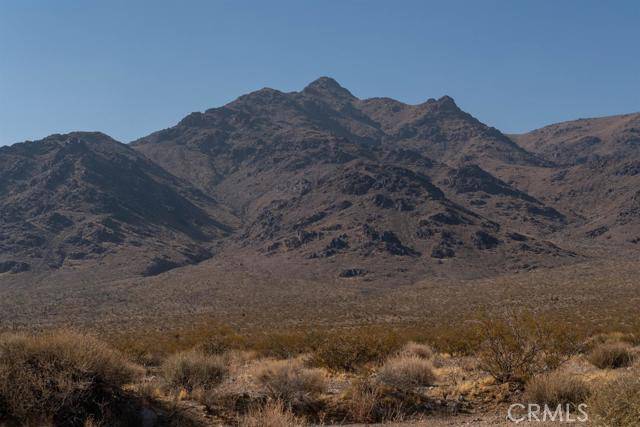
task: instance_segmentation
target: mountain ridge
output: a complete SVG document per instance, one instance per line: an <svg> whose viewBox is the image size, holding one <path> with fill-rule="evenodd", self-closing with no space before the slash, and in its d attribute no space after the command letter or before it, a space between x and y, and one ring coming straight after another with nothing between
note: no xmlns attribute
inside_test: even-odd
<svg viewBox="0 0 640 427"><path fill-rule="evenodd" d="M306 273L321 279L351 278L375 283L393 277L398 283L415 281L428 275L474 277L581 262L593 256L591 247L595 242L617 250L640 236L636 211L635 176L629 155L603 157L597 149L588 161L569 162L554 150L553 126L567 127L571 143L594 134L616 149L634 147L635 120L606 127L597 119L587 119L580 131L563 122L524 135L506 135L461 110L449 95L412 105L384 97L360 99L330 77L320 77L297 93L265 88L241 96L226 105L188 114L175 125L124 145L99 132L55 134L44 139L0 148L0 196L3 200L0 270L24 274L32 269L46 275L46 269L78 271L101 264L106 278L111 273L109 263L127 264L119 277L155 274L215 257L249 265L303 265L306 272L280 271L283 277ZM612 196L606 181L613 176L621 184L608 211L594 201ZM58 213L61 231L47 229L38 239L36 231ZM110 220L120 226L119 241L100 241L111 233ZM603 136L612 126L616 132L608 141ZM34 261L46 252L44 265ZM592 182L592 189L580 187L582 182ZM50 186L62 188L51 197Z"/></svg>

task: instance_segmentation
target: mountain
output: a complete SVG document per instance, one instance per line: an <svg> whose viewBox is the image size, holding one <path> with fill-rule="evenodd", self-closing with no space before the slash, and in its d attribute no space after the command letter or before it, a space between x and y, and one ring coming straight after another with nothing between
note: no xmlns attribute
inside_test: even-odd
<svg viewBox="0 0 640 427"><path fill-rule="evenodd" d="M66 135L53 135L42 140L22 143L0 148L0 198L2 202L0 213L0 272L40 271L65 267L71 269L89 265L94 275L97 268L113 278L121 274L155 274L172 267L201 261L212 255L212 242L230 233L233 228L233 217L213 199L167 172L129 147L101 133L74 132Z"/></svg>
<svg viewBox="0 0 640 427"><path fill-rule="evenodd" d="M535 294L540 288L575 284L565 290L571 301L583 290L583 272L599 294L602 280L631 282L640 242L640 172L638 114L559 123L521 135L506 135L466 113L448 96L411 106L388 98L359 99L332 79L323 77L295 93L266 88L242 96L226 105L190 114L173 126L124 145L99 132L75 132L0 148L0 290L3 321L87 322L177 318L190 322L200 314L224 319L231 312L237 320L267 312L295 312L299 322L311 304L316 313L324 312L328 303L349 323L356 320L354 312L367 306L360 316L376 316L380 309L399 313L409 305L390 304L400 295L416 307L428 299L434 306L462 300L474 292L496 302L514 292ZM416 316L414 308L404 314Z"/></svg>
<svg viewBox="0 0 640 427"><path fill-rule="evenodd" d="M640 158L640 113L598 118L583 119L555 124L521 135L515 135L514 140L521 146L535 153L548 160L563 166L571 166L606 159L630 160Z"/></svg>
<svg viewBox="0 0 640 427"><path fill-rule="evenodd" d="M446 270L442 262L455 262L460 274L557 264L562 259L573 260L574 254L546 240L545 235L566 225L565 215L493 176L475 163L544 166L548 162L525 150L504 135L459 109L451 98L445 97L415 106L384 98L360 100L332 79L323 76L299 92L285 93L267 88L245 95L222 107L188 115L176 125L133 142L131 147L231 208L243 223L244 231L231 239L227 253L242 253L243 259L291 259L324 276L353 275L384 276L401 267L409 278Z"/></svg>
<svg viewBox="0 0 640 427"><path fill-rule="evenodd" d="M525 187L524 181L533 182L528 188L531 193L554 203L562 209L576 213L580 220L576 221L572 239L585 241L585 244L592 245L596 242L637 245L640 240L640 113L624 115L571 121L548 126L526 134L511 136L517 143L558 166L540 173L534 173L535 179L531 176L532 170L522 170L514 180Z"/></svg>
<svg viewBox="0 0 640 427"><path fill-rule="evenodd" d="M0 148L0 278L13 281L58 280L99 283L160 274L184 266L171 275L187 287L195 270L186 266L198 263L198 277L222 279L236 269L257 277L269 277L269 283L301 279L322 283L351 280L374 285L412 283L425 278L493 277L502 274L630 255L640 242L640 170L637 146L640 114L561 123L521 135L506 135L461 110L448 95L412 106L389 98L359 99L331 78L321 77L296 93L266 88L242 96L227 105L189 114L175 125L124 145L101 133L75 132Z"/></svg>
<svg viewBox="0 0 640 427"><path fill-rule="evenodd" d="M407 149L438 161L453 164L464 162L500 161L512 164L539 165L545 162L521 148L505 135L483 124L458 108L454 101L446 96L438 100L431 99L420 105L409 105L385 98L359 100L332 79L324 77L311 83L300 92L286 93L267 88L245 95L225 106L191 114L174 126L133 142L132 146L175 174L184 178L206 190L214 190L217 184L242 165L267 160L277 163L284 160L280 156L293 153L297 161L286 159L294 167L320 154L328 161L339 159L347 160L359 156L373 156L390 150ZM313 157L304 157L309 152Z"/></svg>

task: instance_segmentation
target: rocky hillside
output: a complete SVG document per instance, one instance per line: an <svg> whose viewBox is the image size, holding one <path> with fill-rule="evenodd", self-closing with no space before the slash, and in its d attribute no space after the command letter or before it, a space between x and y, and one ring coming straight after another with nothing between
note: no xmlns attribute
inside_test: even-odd
<svg viewBox="0 0 640 427"><path fill-rule="evenodd" d="M0 196L2 203L0 214L0 271L9 272L77 267L83 265L100 266L115 275L118 270L149 275L183 264L198 262L211 256L212 242L230 233L233 228L233 218L210 197L167 172L129 147L100 133L77 132L65 135L53 135L40 141L28 142L0 148Z"/></svg>
<svg viewBox="0 0 640 427"><path fill-rule="evenodd" d="M408 264L402 268L416 276L427 274L446 260L454 260L461 272L495 268L499 270L557 263L559 259L573 259L574 254L546 240L546 235L567 225L562 213L483 170L478 163L541 167L549 163L524 149L504 135L459 109L451 98L445 97L413 106L389 99L358 99L331 78L319 78L300 92L286 93L268 88L246 95L225 106L187 116L174 127L160 131L132 143L133 148L232 208L244 223L244 232L234 237L234 247L254 249L243 257L264 257L313 260L308 266L327 275L364 275L375 269L379 275L396 269L399 264Z"/></svg>
<svg viewBox="0 0 640 427"><path fill-rule="evenodd" d="M105 276L122 277L159 274L167 270L213 258L211 275L221 274L217 266L227 265L249 270L261 268L287 278L304 277L323 280L360 277L368 281L411 281L430 276L475 277L579 262L594 256L591 246L602 243L611 254L640 242L638 140L638 114L557 124L525 135L507 136L462 111L449 96L412 106L387 98L359 99L332 79L322 77L298 92L286 93L267 88L243 96L224 106L190 114L174 126L125 145L99 133L72 133L0 148L0 272L5 274L45 274L49 271L104 272Z"/></svg>
<svg viewBox="0 0 640 427"><path fill-rule="evenodd" d="M630 160L640 158L640 113L588 119L583 119L555 124L521 135L517 135L513 138L523 147L538 154L548 160L563 166L569 166L591 162L607 158Z"/></svg>
<svg viewBox="0 0 640 427"><path fill-rule="evenodd" d="M521 145L558 166L541 172L525 171L513 179L521 182L528 181L531 193L554 203L566 211L575 212L579 217L573 238L592 244L596 242L637 245L640 240L640 114L623 115L591 119L582 119L553 125L525 134L512 137Z"/></svg>

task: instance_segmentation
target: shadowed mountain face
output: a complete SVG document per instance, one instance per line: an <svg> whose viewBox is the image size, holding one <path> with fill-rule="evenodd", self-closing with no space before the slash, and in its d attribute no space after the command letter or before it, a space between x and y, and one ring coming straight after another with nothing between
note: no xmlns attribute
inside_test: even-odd
<svg viewBox="0 0 640 427"><path fill-rule="evenodd" d="M65 135L53 135L43 140L0 148L0 196L2 203L0 214L0 262L2 269L11 271L53 269L108 260L112 258L126 259L128 266L107 265L107 269L122 269L145 274L153 274L169 267L202 260L210 256L211 241L229 233L231 229L227 222L230 217L214 200L168 173L135 151L103 134L78 132Z"/></svg>
<svg viewBox="0 0 640 427"><path fill-rule="evenodd" d="M276 278L311 278L318 280L363 277L365 281L402 283L429 277L475 277L583 261L592 254L589 245L600 240L611 251L638 234L637 151L637 115L559 124L524 135L508 137L459 109L449 96L411 106L388 98L358 99L332 79L323 76L299 92L285 93L268 88L245 95L222 107L188 115L176 125L125 145L98 133L76 133L0 148L0 272L104 269L108 274L151 275L213 257L211 275L221 274L220 265L267 271Z"/></svg>

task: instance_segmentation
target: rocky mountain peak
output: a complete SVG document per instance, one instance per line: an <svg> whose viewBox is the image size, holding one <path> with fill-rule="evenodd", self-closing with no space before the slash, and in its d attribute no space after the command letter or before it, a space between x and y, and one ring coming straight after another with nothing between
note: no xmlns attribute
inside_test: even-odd
<svg viewBox="0 0 640 427"><path fill-rule="evenodd" d="M313 95L317 95L330 96L340 98L353 99L355 98L351 92L342 86L335 80L329 77L320 77L308 85L303 89L303 93Z"/></svg>
<svg viewBox="0 0 640 427"><path fill-rule="evenodd" d="M443 108L445 108L459 110L459 108L453 98L447 95L443 96L437 100L437 103Z"/></svg>

